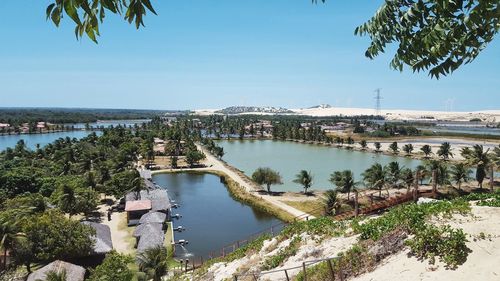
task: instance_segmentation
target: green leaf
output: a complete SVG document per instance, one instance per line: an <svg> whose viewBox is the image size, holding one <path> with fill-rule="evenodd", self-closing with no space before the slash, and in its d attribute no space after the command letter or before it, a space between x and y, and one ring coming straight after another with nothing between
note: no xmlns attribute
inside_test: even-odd
<svg viewBox="0 0 500 281"><path fill-rule="evenodd" d="M56 26L59 26L60 20L60 12L59 8L57 8L53 10L51 16L52 21L53 21Z"/></svg>
<svg viewBox="0 0 500 281"><path fill-rule="evenodd" d="M51 14L52 11L55 6L55 3L53 3L49 5L46 10L46 19L48 20L50 18Z"/></svg>
<svg viewBox="0 0 500 281"><path fill-rule="evenodd" d="M64 3L64 9L66 13L73 21L79 25L81 24L81 22L79 18L78 13L75 6L75 2L72 0L65 0Z"/></svg>

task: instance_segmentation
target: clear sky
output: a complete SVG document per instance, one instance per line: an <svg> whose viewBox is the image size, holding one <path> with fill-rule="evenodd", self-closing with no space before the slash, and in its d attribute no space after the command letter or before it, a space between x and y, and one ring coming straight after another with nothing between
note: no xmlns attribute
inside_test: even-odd
<svg viewBox="0 0 500 281"><path fill-rule="evenodd" d="M389 68L390 55L381 56L372 61L363 56L369 39L354 36L353 30L373 14L382 1L329 0L327 4L312 5L310 0L202 0L180 1L152 0L159 16L149 15L145 18L146 28L138 31L119 17L108 15L102 27L98 46L86 38L80 41L75 40L72 23L65 17L59 29L45 21L45 9L51 0L0 0L0 106L87 107L120 108L183 109L218 108L233 105L267 105L294 108L307 107L326 102L334 106L374 107L374 89L382 87L382 108L395 108L445 110L447 101L452 101L454 110L500 109L500 43L498 38L471 64L460 69L453 75L437 81L429 78L426 73L414 74L410 70L400 73Z"/></svg>

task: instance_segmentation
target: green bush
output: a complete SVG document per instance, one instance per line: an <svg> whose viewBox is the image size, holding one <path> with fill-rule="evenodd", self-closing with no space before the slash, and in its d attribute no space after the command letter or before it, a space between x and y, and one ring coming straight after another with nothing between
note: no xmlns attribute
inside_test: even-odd
<svg viewBox="0 0 500 281"><path fill-rule="evenodd" d="M295 236L292 240L288 246L283 249L280 250L276 255L270 256L264 261L263 266L262 268L265 270L269 270L277 267L283 263L286 259L296 254L300 246L302 240L300 236Z"/></svg>
<svg viewBox="0 0 500 281"><path fill-rule="evenodd" d="M401 228L411 234L418 227L422 226L427 218L436 215L442 215L449 216L454 213L465 213L470 212L470 207L467 201L461 200L453 200L451 201L443 201L421 204L406 204L391 209L385 214L378 218L370 220L362 224L355 220L352 223L353 230L361 235L361 239L364 240L371 239L375 241L379 239L383 235L397 228Z"/></svg>
<svg viewBox="0 0 500 281"><path fill-rule="evenodd" d="M306 233L310 235L322 237L330 237L339 236L345 233L346 229L346 223L342 222L336 221L329 217L323 217L305 221L301 221L295 222L289 225L283 229L279 236L279 240L284 240L293 237L294 235L298 235L302 233Z"/></svg>
<svg viewBox="0 0 500 281"><path fill-rule="evenodd" d="M464 232L460 229L454 229L447 225L445 226L437 227L433 225L424 225L416 231L414 237L404 242L410 247L412 254L422 259L428 259L431 264L435 264L435 258L439 257L440 261L444 262L449 268L454 268L464 263L470 250L466 245L467 240Z"/></svg>

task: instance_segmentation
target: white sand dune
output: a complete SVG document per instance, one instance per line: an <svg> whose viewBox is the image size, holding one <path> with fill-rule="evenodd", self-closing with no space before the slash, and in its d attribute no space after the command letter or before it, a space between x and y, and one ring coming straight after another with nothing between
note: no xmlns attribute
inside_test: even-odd
<svg viewBox="0 0 500 281"><path fill-rule="evenodd" d="M500 110L492 110L457 112L440 111L418 110L392 109L390 110L382 109L380 113L383 116L388 120L417 120L440 121L468 121L474 118L478 118L488 122L496 122L500 121ZM296 115L300 115L320 117L335 116L363 116L376 114L375 110L371 108L354 108L332 107L327 107L325 108L319 108L291 109ZM218 109L200 109L194 111L196 115L213 115ZM257 112L248 112L242 114L268 115L271 113Z"/></svg>

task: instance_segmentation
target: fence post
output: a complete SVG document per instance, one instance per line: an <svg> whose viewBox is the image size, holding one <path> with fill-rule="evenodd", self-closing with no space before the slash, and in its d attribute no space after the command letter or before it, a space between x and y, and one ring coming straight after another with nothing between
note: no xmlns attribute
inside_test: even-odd
<svg viewBox="0 0 500 281"><path fill-rule="evenodd" d="M358 192L356 190L355 193L355 216L356 218L359 214L358 196Z"/></svg>
<svg viewBox="0 0 500 281"><path fill-rule="evenodd" d="M303 273L303 277L304 275L303 280L306 281L307 281L306 265L306 264L305 262L302 263Z"/></svg>
<svg viewBox="0 0 500 281"><path fill-rule="evenodd" d="M433 180L432 187L432 192L434 197L438 196L437 195L437 171L435 168L432 172L432 182Z"/></svg>
<svg viewBox="0 0 500 281"><path fill-rule="evenodd" d="M494 190L494 169L493 164L490 168L490 186L492 193Z"/></svg>
<svg viewBox="0 0 500 281"><path fill-rule="evenodd" d="M287 270L284 270L286 278L287 281L290 281Z"/></svg>
<svg viewBox="0 0 500 281"><path fill-rule="evenodd" d="M418 188L419 190L419 184L420 172L417 170L415 173L415 180L414 185L413 198L415 202L418 200L419 193Z"/></svg>
<svg viewBox="0 0 500 281"><path fill-rule="evenodd" d="M340 257L339 262L339 273L340 281L344 281L344 279L342 267L342 260Z"/></svg>
<svg viewBox="0 0 500 281"><path fill-rule="evenodd" d="M273 226L271 226L271 236L274 237L274 233Z"/></svg>
<svg viewBox="0 0 500 281"><path fill-rule="evenodd" d="M329 269L331 276L331 280L334 281L335 279L335 275L332 263L330 259L327 260L327 261Z"/></svg>

